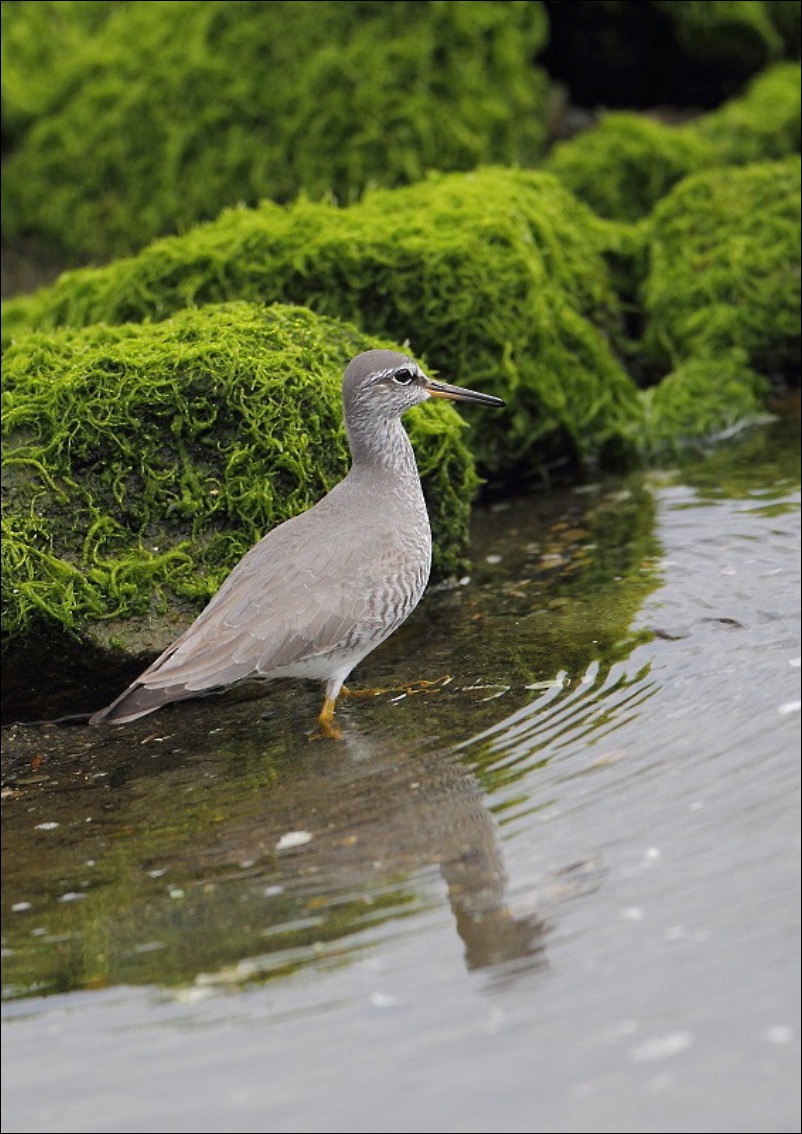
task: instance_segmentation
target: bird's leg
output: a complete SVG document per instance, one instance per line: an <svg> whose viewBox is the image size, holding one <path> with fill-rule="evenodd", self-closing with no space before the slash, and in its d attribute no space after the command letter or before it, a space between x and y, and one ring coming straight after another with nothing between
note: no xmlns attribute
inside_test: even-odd
<svg viewBox="0 0 802 1134"><path fill-rule="evenodd" d="M326 696L322 707L317 719L322 731L316 735L316 738L327 738L337 740L343 739L340 731L334 723L336 698Z"/></svg>
<svg viewBox="0 0 802 1134"><path fill-rule="evenodd" d="M404 694L409 695L429 689L442 688L452 680L448 674L434 681L422 680L398 687L358 690L352 690L336 681L331 681L327 686L324 702L317 719L321 730L315 734L313 739L327 738L337 740L342 740L342 733L334 722L335 708L337 696L341 694L353 698L377 696L383 694Z"/></svg>

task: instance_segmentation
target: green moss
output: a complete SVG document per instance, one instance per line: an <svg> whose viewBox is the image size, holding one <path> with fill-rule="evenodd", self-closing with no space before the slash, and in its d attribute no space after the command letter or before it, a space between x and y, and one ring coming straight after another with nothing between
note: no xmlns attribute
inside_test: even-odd
<svg viewBox="0 0 802 1134"><path fill-rule="evenodd" d="M20 6L10 12L11 35L27 43L33 121L4 165L2 222L5 240L34 239L78 262L131 252L161 233L180 231L239 202L253 204L264 196L284 202L302 190L314 197L333 194L342 201L352 200L369 184L398 185L419 179L427 169L470 169L480 161L531 162L543 151L546 79L531 63L546 38L546 20L541 4L508 0L396 2L302 0L269 3L186 0L122 6L76 49L69 63L54 60L50 37L45 37L36 67L40 4ZM48 103L34 93L48 84L59 96Z"/></svg>
<svg viewBox="0 0 802 1134"><path fill-rule="evenodd" d="M545 168L557 175L577 196L602 216L620 220L634 221L646 216L655 204L681 177L713 163L713 147L689 130L670 126L634 113L621 112L606 115L597 126L554 148L545 164Z"/></svg>
<svg viewBox="0 0 802 1134"><path fill-rule="evenodd" d="M649 251L648 274L644 284L642 302L647 319L643 348L646 359L657 366L674 368L695 358L712 359L740 350L748 366L766 375L780 374L797 383L800 351L800 171L797 157L782 161L704 172L683 180L657 207L649 220L646 235Z"/></svg>
<svg viewBox="0 0 802 1134"><path fill-rule="evenodd" d="M17 140L31 122L54 111L80 81L80 59L91 38L116 10L127 6L126 0L4 0L0 9L2 32L0 39L0 82L3 141Z"/></svg>
<svg viewBox="0 0 802 1134"><path fill-rule="evenodd" d="M700 140L712 146L718 164L739 164L770 159L779 159L800 151L800 64L788 62L774 65L753 79L744 94L727 102L719 109L698 119L690 128Z"/></svg>
<svg viewBox="0 0 802 1134"><path fill-rule="evenodd" d="M620 316L605 257L621 241L617 228L599 221L552 177L542 173L489 168L466 175L435 175L416 185L391 191L375 190L349 209L301 200L287 209L265 202L256 210L233 210L181 237L158 241L136 256L101 269L75 271L31 298L14 301L4 306L6 333L13 336L25 328L160 318L187 305L239 298L306 304L318 312L355 322L367 331L406 342L445 377L507 398L510 411L483 425L471 442L485 470L509 472L522 464L541 468L552 460L590 461L626 435L639 413L635 387L620 367L610 346L620 338Z"/></svg>
<svg viewBox="0 0 802 1134"><path fill-rule="evenodd" d="M103 637L96 623L194 609L209 597L242 554L271 527L310 506L345 473L348 461L339 405L341 371L351 355L380 344L348 326L301 309L235 304L184 311L164 323L28 335L7 353L4 369L4 476L6 505L3 535L4 634L9 641L52 626ZM427 492L436 546L436 573L442 577L465 570L469 500L477 482L462 436L463 424L451 406L434 403L409 415L409 426Z"/></svg>
<svg viewBox="0 0 802 1134"><path fill-rule="evenodd" d="M670 452L678 451L690 442L702 442L757 418L762 411L767 391L767 382L746 365L743 353L733 351L711 357L695 357L679 365L656 386L644 392L646 448L655 455L664 457Z"/></svg>
<svg viewBox="0 0 802 1134"><path fill-rule="evenodd" d="M683 177L708 167L739 164L784 157L800 150L800 66L795 63L781 63L767 69L753 80L744 94L727 102L721 108L682 126L671 126L638 114L624 112L605 115L597 126L554 148L544 166L558 176L579 198L604 217L632 221L645 217L659 200Z"/></svg>

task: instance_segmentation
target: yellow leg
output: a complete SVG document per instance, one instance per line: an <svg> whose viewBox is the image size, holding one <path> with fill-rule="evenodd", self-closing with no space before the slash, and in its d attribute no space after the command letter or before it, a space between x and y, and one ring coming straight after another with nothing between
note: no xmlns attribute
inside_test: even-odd
<svg viewBox="0 0 802 1134"><path fill-rule="evenodd" d="M339 740L343 737L340 731L333 722L335 711L335 699L326 697L321 710L318 716L318 722L321 727L321 732L317 734L318 738L323 737Z"/></svg>
<svg viewBox="0 0 802 1134"><path fill-rule="evenodd" d="M442 688L452 680L448 674L434 681L422 680L400 687L381 689L351 690L343 686L338 690L340 694L354 698L374 696L389 693L401 693L409 695L426 690ZM327 738L337 740L342 740L342 734L334 722L336 698L327 695L317 719L320 726L320 732L315 735L314 739Z"/></svg>

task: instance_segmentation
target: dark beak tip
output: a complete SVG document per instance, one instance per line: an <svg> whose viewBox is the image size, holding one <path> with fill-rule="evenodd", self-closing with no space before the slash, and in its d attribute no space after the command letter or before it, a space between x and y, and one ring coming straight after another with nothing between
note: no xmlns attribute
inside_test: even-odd
<svg viewBox="0 0 802 1134"><path fill-rule="evenodd" d="M428 390L431 396L447 399L456 402L461 402L471 404L479 404L494 408L500 408L506 405L505 401L495 396L466 388L458 387L443 383L430 380Z"/></svg>

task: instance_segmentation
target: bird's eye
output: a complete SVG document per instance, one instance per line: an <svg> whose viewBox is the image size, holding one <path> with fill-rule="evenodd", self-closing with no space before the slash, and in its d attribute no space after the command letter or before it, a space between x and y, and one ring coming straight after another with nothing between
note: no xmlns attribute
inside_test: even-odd
<svg viewBox="0 0 802 1134"><path fill-rule="evenodd" d="M400 385L408 385L413 381L414 375L412 371L406 368L402 368L394 372L393 376L393 380Z"/></svg>

